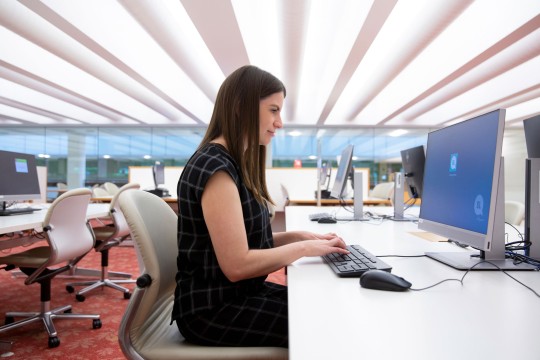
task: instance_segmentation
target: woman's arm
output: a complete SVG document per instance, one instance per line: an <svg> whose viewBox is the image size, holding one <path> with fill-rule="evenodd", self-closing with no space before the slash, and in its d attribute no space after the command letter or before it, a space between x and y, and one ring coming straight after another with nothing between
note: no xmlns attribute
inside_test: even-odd
<svg viewBox="0 0 540 360"><path fill-rule="evenodd" d="M274 242L275 247L277 247L296 242L300 241L317 239L320 240L330 240L337 237L337 234L333 233L319 234L306 231L290 231L286 232L278 232L273 234Z"/></svg>
<svg viewBox="0 0 540 360"><path fill-rule="evenodd" d="M236 281L266 275L287 265L304 256L319 256L334 252L347 253L343 240L336 236L320 238L313 237L307 232L295 232L285 236L279 235L281 246L270 249L249 249L245 229L242 209L237 187L231 177L223 171L219 171L210 177L203 193L202 200L202 207L205 220L220 267L230 281Z"/></svg>

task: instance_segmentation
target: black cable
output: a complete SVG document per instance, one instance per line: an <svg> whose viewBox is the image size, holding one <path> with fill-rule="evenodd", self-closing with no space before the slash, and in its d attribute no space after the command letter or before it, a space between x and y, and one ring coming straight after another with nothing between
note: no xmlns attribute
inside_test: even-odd
<svg viewBox="0 0 540 360"><path fill-rule="evenodd" d="M468 269L466 271L463 276L459 279L451 279L453 278L445 279L432 285L422 288L410 288L410 290L416 291L420 291L428 289L436 286L444 282L451 281L459 281L463 287L464 284L463 281L470 271L480 264L485 263L492 265L500 271L512 279L532 292L536 297L540 298L540 294L530 287L509 274L508 272L502 269L497 265L487 260L483 260L475 264Z"/></svg>

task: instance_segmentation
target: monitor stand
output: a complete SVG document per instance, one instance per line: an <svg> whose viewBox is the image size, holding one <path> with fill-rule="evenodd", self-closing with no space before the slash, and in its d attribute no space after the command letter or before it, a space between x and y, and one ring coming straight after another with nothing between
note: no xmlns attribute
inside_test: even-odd
<svg viewBox="0 0 540 360"><path fill-rule="evenodd" d="M505 211L504 206L505 201L504 190L504 159L501 159L501 165L499 170L498 191L492 196L496 196L495 213L495 218L491 248L491 251L480 251L475 253L467 252L425 252L427 256L459 270L537 270L535 266L525 263L516 263L511 259L507 259L505 255L505 220L504 215Z"/></svg>
<svg viewBox="0 0 540 360"><path fill-rule="evenodd" d="M362 172L354 172L354 184L353 201L354 205L353 206L354 210L353 217L336 217L336 221L368 221L370 218L364 217L363 210L363 176Z"/></svg>

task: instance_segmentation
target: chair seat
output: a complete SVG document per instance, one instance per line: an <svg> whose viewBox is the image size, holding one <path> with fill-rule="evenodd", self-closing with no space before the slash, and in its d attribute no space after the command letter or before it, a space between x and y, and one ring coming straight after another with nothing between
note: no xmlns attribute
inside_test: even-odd
<svg viewBox="0 0 540 360"><path fill-rule="evenodd" d="M107 239L111 237L114 233L116 231L114 227L115 226L105 226L103 227L97 227L93 228L94 233L97 239Z"/></svg>
<svg viewBox="0 0 540 360"><path fill-rule="evenodd" d="M141 346L138 350L145 359L176 360L210 360L233 359L238 360L247 359L251 360L272 359L288 359L288 349L284 348L270 347L238 347L202 346L189 343L182 337L175 323L170 325L170 317L172 312L173 302L172 296L170 300L167 304L161 306L159 313L159 319L152 319L152 324L136 342L136 346Z"/></svg>
<svg viewBox="0 0 540 360"><path fill-rule="evenodd" d="M18 267L35 267L35 268L39 267L49 259L50 255L50 249L47 245L43 247L38 247L30 249L20 253L4 256L6 257L0 257L0 263L14 265Z"/></svg>

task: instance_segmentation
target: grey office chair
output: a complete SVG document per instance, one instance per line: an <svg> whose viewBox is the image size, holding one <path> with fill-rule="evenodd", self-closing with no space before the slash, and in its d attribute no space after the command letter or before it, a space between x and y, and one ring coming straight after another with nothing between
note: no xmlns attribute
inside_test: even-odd
<svg viewBox="0 0 540 360"><path fill-rule="evenodd" d="M87 189L74 189L61 195L50 205L43 222L43 233L49 246L35 247L19 253L0 257L0 264L6 265L3 269L8 270L19 268L26 276L25 285L39 283L41 287L41 309L36 312L6 312L6 325L0 327L0 333L12 329L41 320L44 324L49 336L48 347L57 347L60 342L52 319L93 319L93 329L101 327L100 315L76 314L71 314L71 304L50 310L51 290L51 280L57 275L73 268L80 259L93 248L94 242L93 232L86 219L87 208L91 197L91 191ZM17 317L23 317L20 321L13 322Z"/></svg>
<svg viewBox="0 0 540 360"><path fill-rule="evenodd" d="M118 284L133 283L136 281L131 279L131 274L114 272L109 274L108 268L109 256L109 250L113 247L117 246L129 236L129 229L119 205L118 198L124 192L130 190L136 190L140 189L140 185L136 183L128 183L120 188L111 200L109 208L109 214L110 224L103 226L94 228L94 232L96 237L95 251L101 252L101 274L100 279L70 283L66 285L66 290L71 293L74 292L74 286L87 286L76 293L76 299L81 302L85 300L85 294L95 289L105 287L109 287L122 292L125 299L129 299L131 295L130 290ZM110 279L109 275L125 278L123 279Z"/></svg>
<svg viewBox="0 0 540 360"><path fill-rule="evenodd" d="M175 278L177 267L177 214L160 198L147 192L139 191L129 191L120 196L120 206L128 223L137 252L143 263L143 273L137 280L137 284L121 322L119 330L119 342L124 355L129 359L158 359L162 360L173 359L198 359L202 360L223 359L288 359L288 349L273 347L216 347L193 345L184 340L175 324L170 325L170 320L176 283Z"/></svg>

